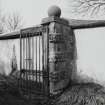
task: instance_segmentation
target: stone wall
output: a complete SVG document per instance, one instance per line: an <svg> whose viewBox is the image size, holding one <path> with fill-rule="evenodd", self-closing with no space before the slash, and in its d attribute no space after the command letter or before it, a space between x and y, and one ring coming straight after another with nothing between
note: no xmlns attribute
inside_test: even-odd
<svg viewBox="0 0 105 105"><path fill-rule="evenodd" d="M104 32L105 34L105 29L104 27L102 28L93 28L77 30L73 30L75 31L76 40L77 52L77 61L76 59L77 65L77 75L78 73L77 80L79 82L95 82L105 86L105 37Z"/></svg>

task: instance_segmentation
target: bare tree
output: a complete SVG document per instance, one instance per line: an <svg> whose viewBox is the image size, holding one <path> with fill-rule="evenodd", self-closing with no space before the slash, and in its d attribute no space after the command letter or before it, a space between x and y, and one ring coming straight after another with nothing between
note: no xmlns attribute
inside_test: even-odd
<svg viewBox="0 0 105 105"><path fill-rule="evenodd" d="M74 6L74 10L76 10L73 12L82 13L86 13L84 14L90 13L90 15L93 15L98 13L101 12L105 13L105 0L77 0L73 1L76 2L73 4L76 4L72 6ZM67 0L69 1L71 0Z"/></svg>
<svg viewBox="0 0 105 105"><path fill-rule="evenodd" d="M0 11L0 33L3 33L5 30L4 26L5 28L5 16L1 14L1 9Z"/></svg>
<svg viewBox="0 0 105 105"><path fill-rule="evenodd" d="M17 13L13 13L12 15L7 16L6 23L7 30L11 32L12 31L20 29L22 26L22 20L21 16Z"/></svg>
<svg viewBox="0 0 105 105"><path fill-rule="evenodd" d="M9 15L11 14L8 15L4 14L0 15L0 33L9 32L13 31L18 30L21 28L22 28L23 25L21 16L17 13L12 13L14 14Z"/></svg>
<svg viewBox="0 0 105 105"><path fill-rule="evenodd" d="M0 34L4 32L4 28L1 16L0 18Z"/></svg>

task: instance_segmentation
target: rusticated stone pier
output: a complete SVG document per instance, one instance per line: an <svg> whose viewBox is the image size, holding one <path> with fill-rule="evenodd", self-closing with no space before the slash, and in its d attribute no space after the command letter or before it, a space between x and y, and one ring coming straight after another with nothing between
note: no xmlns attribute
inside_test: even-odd
<svg viewBox="0 0 105 105"><path fill-rule="evenodd" d="M69 83L71 79L71 75L74 67L73 68L75 45L75 38L72 30L68 23L69 22L65 20L61 18L60 19L61 12L60 8L56 6L52 6L48 11L48 16L50 17L45 18L42 20L42 24L44 27L48 27L47 42L48 40L48 58L49 66L48 64L49 72L49 78L50 78L49 82L50 90L50 94L52 94L54 95L59 93L63 91L64 87L65 89ZM43 34L45 34L44 36L46 37L46 33Z"/></svg>

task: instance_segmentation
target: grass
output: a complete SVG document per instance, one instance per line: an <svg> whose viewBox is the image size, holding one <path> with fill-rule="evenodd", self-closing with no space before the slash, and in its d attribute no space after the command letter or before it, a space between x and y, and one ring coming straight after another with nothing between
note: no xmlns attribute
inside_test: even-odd
<svg viewBox="0 0 105 105"><path fill-rule="evenodd" d="M16 78L12 76L8 76L0 75L0 105L32 105L32 103L28 100L25 99L21 94L17 86L17 79Z"/></svg>
<svg viewBox="0 0 105 105"><path fill-rule="evenodd" d="M58 105L105 105L105 88L102 86L98 84L92 83L80 83L82 84L77 84L73 85L69 88L59 97L55 100L55 104Z"/></svg>
<svg viewBox="0 0 105 105"><path fill-rule="evenodd" d="M94 83L78 83L80 84L74 83L76 84L73 84L66 89L61 95L56 97L54 100L50 100L51 104L50 102L49 105L78 105L105 105L105 88L102 86L98 84ZM31 101L24 98L21 94L17 86L17 79L13 76L5 76L0 74L0 105L39 105L38 103L36 104Z"/></svg>

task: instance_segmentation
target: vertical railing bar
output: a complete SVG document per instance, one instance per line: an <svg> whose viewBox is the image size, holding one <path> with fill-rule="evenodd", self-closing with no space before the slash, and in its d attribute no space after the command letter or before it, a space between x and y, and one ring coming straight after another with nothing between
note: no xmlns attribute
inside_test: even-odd
<svg viewBox="0 0 105 105"><path fill-rule="evenodd" d="M22 45L22 58L21 56L22 62L21 61L22 65L21 68L23 71L24 66L23 68L24 63L23 65L24 53L24 46L23 37L22 39L22 43L21 41ZM23 82L25 78L25 74L23 72ZM24 87L24 81L23 83L23 89Z"/></svg>
<svg viewBox="0 0 105 105"><path fill-rule="evenodd" d="M40 83L40 75L41 77L40 72L41 74L40 69L40 32L39 35L39 85Z"/></svg>
<svg viewBox="0 0 105 105"><path fill-rule="evenodd" d="M29 97L31 93L31 42L30 35L32 34L29 33L28 39L29 51L28 49L29 55L29 59L28 57L29 61L28 59L29 65L29 87L30 85L29 90Z"/></svg>
<svg viewBox="0 0 105 105"><path fill-rule="evenodd" d="M44 60L45 64L45 83L46 81L46 76L47 72L46 74L47 70L47 50L46 52L47 48L47 37L45 33L45 37L44 35L45 39L45 49L44 47L45 51L45 62ZM46 30L47 32L46 27L43 27L46 29L44 31L46 32ZM45 94L46 96L46 91ZM47 85L46 87L48 87ZM48 82L48 81L47 80L47 82ZM47 90L48 90L48 89L47 88Z"/></svg>
<svg viewBox="0 0 105 105"><path fill-rule="evenodd" d="M32 62L32 64L33 68L32 66L33 70L33 82L34 80L34 37L32 35L32 59L33 57Z"/></svg>
<svg viewBox="0 0 105 105"><path fill-rule="evenodd" d="M21 45L21 56L20 60L21 64L21 81L22 79L21 86L23 90L23 79L22 66L22 61L23 51L22 50L23 46L22 41L22 36L21 38L21 43L20 41Z"/></svg>
<svg viewBox="0 0 105 105"><path fill-rule="evenodd" d="M28 72L29 72L28 74L29 78L28 76L29 82L29 97L30 95L30 33L28 33L28 60L27 58L28 66Z"/></svg>
<svg viewBox="0 0 105 105"><path fill-rule="evenodd" d="M27 85L26 78L27 80L26 74L26 70L25 72L26 68L26 63L25 59L26 55L26 39L27 38L23 37L24 44L23 45L23 49L24 47L23 51L24 55L23 59L24 67L24 75L25 83L24 84L27 89ZM26 34L23 35L26 36ZM26 89L25 88L25 90L26 90Z"/></svg>
<svg viewBox="0 0 105 105"><path fill-rule="evenodd" d="M25 75L25 85L27 89L27 84L26 79L27 81L26 73L25 69L26 71L26 59L25 61L26 57L26 37L23 37L24 43L24 59L23 57L24 61L24 69L25 73L24 71ZM26 34L23 35L26 36Z"/></svg>
<svg viewBox="0 0 105 105"><path fill-rule="evenodd" d="M45 62L44 60L45 64L45 83L46 81L46 73L47 69L46 71L47 67L46 68L47 65L46 61L46 57L47 51L46 53L47 46L46 35L45 36ZM45 26L45 28L46 28L46 27ZM45 30L46 32L46 29ZM45 94L46 96L46 93Z"/></svg>
<svg viewBox="0 0 105 105"><path fill-rule="evenodd" d="M36 71L36 65L35 67L36 61L36 53L35 55L36 52L35 48L36 49L35 47L37 46L35 46L36 42L35 44L36 40L35 36L33 37L34 41L34 83L36 80L36 73L35 75Z"/></svg>
<svg viewBox="0 0 105 105"><path fill-rule="evenodd" d="M21 68L23 71L23 67L24 63L23 65L24 53L24 45L23 38L21 38L21 46L22 44L21 49L21 55L22 53L21 60ZM24 90L24 82L25 76L24 72L22 77L23 81L23 86L22 84Z"/></svg>
<svg viewBox="0 0 105 105"><path fill-rule="evenodd" d="M21 57L21 68L23 68L23 59ZM22 48L21 47L22 51L21 55L23 58L23 46ZM21 38L21 44L23 45L23 40Z"/></svg>
<svg viewBox="0 0 105 105"><path fill-rule="evenodd" d="M27 66L28 78L28 94L30 94L30 77L29 64L29 32L27 35L27 60L28 68Z"/></svg>
<svg viewBox="0 0 105 105"><path fill-rule="evenodd" d="M21 36L22 32L20 32L20 75L18 83L19 87L20 90L22 86L21 82L22 84L21 72Z"/></svg>
<svg viewBox="0 0 105 105"><path fill-rule="evenodd" d="M43 35L45 34L42 34L42 78L43 76L42 81L42 88L44 94L44 36Z"/></svg>
<svg viewBox="0 0 105 105"><path fill-rule="evenodd" d="M32 83L31 84L32 90L33 88L33 74L34 76L33 71L33 32L31 35L31 60L32 58L31 63L31 67L32 73L31 77Z"/></svg>
<svg viewBox="0 0 105 105"><path fill-rule="evenodd" d="M32 50L31 48L32 53L31 51L32 55L32 63L31 61L32 65L32 90L33 88L34 76L34 68L33 61L34 63L33 59L34 61L34 56L33 52L34 54L33 47L34 43L33 42L33 36L34 32L31 37L32 43L31 44L32 48L31 46Z"/></svg>
<svg viewBox="0 0 105 105"><path fill-rule="evenodd" d="M37 36L36 38L36 83L37 81Z"/></svg>
<svg viewBox="0 0 105 105"><path fill-rule="evenodd" d="M33 76L32 71L32 36L31 38L32 34L31 32L30 35L30 64L31 76L30 77L31 81L30 85L31 87L30 87L32 91L32 81Z"/></svg>
<svg viewBox="0 0 105 105"><path fill-rule="evenodd" d="M25 80L25 84L24 82L25 87L24 88L26 92L27 83L26 82L26 72L25 74L26 67L25 58L26 52L26 50L25 43L26 45L25 41L25 37L23 37L24 43L23 47L24 49L23 48L24 52L24 59L23 57L24 65L24 73L23 71L24 75L24 79L22 80ZM23 35L26 36L26 34Z"/></svg>
<svg viewBox="0 0 105 105"><path fill-rule="evenodd" d="M41 59L41 34L39 32L40 42L40 88L42 93L42 79L41 81L42 75L42 69L41 71L42 67L41 69L41 62L42 64Z"/></svg>
<svg viewBox="0 0 105 105"><path fill-rule="evenodd" d="M24 41L22 37L22 46L23 44L22 53L22 70L24 67L24 61L23 63L24 55Z"/></svg>
<svg viewBox="0 0 105 105"><path fill-rule="evenodd" d="M22 55L23 51L22 50L23 46L22 39L22 35L21 38L21 70L22 72ZM22 85L21 85L23 90L24 86L23 85L24 85L24 81L23 80L24 74L21 72L22 84Z"/></svg>
<svg viewBox="0 0 105 105"><path fill-rule="evenodd" d="M23 58L22 56L23 62L23 69L25 69L24 59L25 57L25 41L23 37Z"/></svg>
<svg viewBox="0 0 105 105"><path fill-rule="evenodd" d="M26 66L24 61L24 65L25 68L23 74L24 72L24 76L23 80L25 80L25 84L24 82L25 87L24 87L26 91L27 84L26 81L26 73L25 72L26 68L25 65ZM25 38L23 36L24 44L23 46L24 50L24 55L25 53ZM25 58L22 59L25 60ZM24 35L25 37L25 34Z"/></svg>
<svg viewBox="0 0 105 105"><path fill-rule="evenodd" d="M28 94L28 72L27 69L28 71L27 66L28 68L27 59L27 52L28 54L27 50L28 48L27 43L28 45L27 38L27 32L25 37L26 39L26 60L25 58L26 66L26 80L27 88L26 86L27 92Z"/></svg>
<svg viewBox="0 0 105 105"><path fill-rule="evenodd" d="M26 49L27 47L26 52L27 53L26 60L26 71L27 75L26 73L27 77L27 88L28 96L30 92L29 89L30 84L29 83L29 60L28 62L29 56L29 40L28 42L29 38L28 40L29 34L28 32L26 35L26 46L27 44Z"/></svg>
<svg viewBox="0 0 105 105"><path fill-rule="evenodd" d="M49 82L50 84L49 77L49 35L48 34L49 30L47 25L46 29L47 27L46 32L47 30L47 74L48 86L48 98L50 94L49 95L50 90L50 86Z"/></svg>
<svg viewBox="0 0 105 105"><path fill-rule="evenodd" d="M29 57L29 34L28 32L27 41L28 43L27 44L28 48L27 53L28 51L28 56L27 54L28 57L27 59L28 67L27 71L28 69L28 82L29 86L28 84L29 88L28 86L29 96L30 94L30 72L29 68L30 70L29 66L30 68Z"/></svg>
<svg viewBox="0 0 105 105"><path fill-rule="evenodd" d="M31 89L33 92L32 88L33 90L32 86L33 78L33 58L32 47L33 49L32 42L33 44L32 40L32 36L33 32L30 36L31 43L30 41L31 45L30 43L31 47L31 68L30 66L31 70Z"/></svg>
<svg viewBox="0 0 105 105"><path fill-rule="evenodd" d="M31 77L31 85L30 83L31 87L31 92L32 90L32 82L33 80L32 81L33 77L32 69L33 71L32 64L32 36L31 38L32 34L31 32L30 37L30 59L31 57L30 63L31 75L30 79Z"/></svg>

